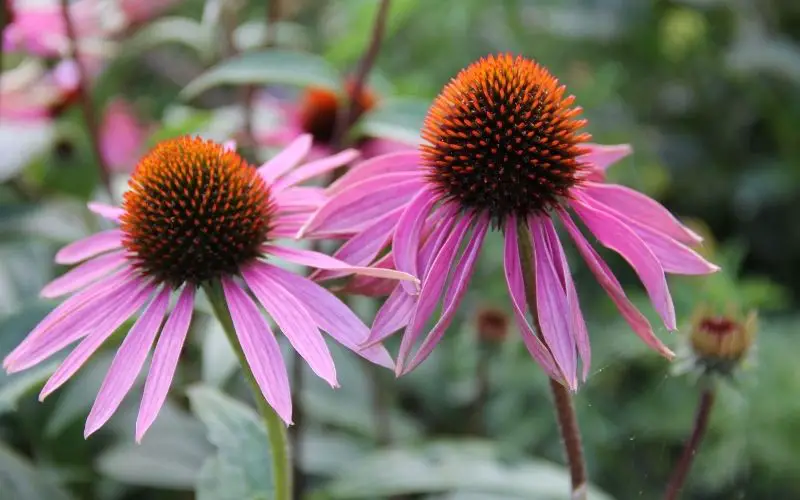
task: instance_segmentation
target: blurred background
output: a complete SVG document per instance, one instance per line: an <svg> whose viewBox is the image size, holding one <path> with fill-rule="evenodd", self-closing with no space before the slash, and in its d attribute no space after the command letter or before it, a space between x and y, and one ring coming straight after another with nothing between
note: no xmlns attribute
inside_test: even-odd
<svg viewBox="0 0 800 500"><path fill-rule="evenodd" d="M800 274L800 4L794 0L464 0L446 2L392 0L386 32L351 139L363 144L376 137L413 145L429 102L450 78L481 55L511 51L543 62L578 97L596 143L631 143L635 152L610 170L610 178L655 197L707 238L701 251L724 269L711 278L671 278L681 332L656 331L675 350L685 354L694 312L707 305L722 311L759 311L758 343L736 374L719 387L709 429L682 497L695 499L800 498L800 372L797 368ZM83 0L71 2L85 82L99 140L96 152L83 116L79 79L56 0L5 1L0 109L0 356L5 356L56 303L37 298L40 287L66 269L51 262L56 249L101 227L84 206L91 199L109 200L98 169L97 152L112 172L110 179L116 202L138 157L158 140L188 133L223 140L234 136L253 163L266 159L296 127L312 132L322 148L330 139L338 101L325 100L325 89L343 89L367 47L379 2L372 0ZM334 391L310 374L299 373L299 462L305 498L564 499L568 481L544 375L530 359L510 319L502 270L501 238L489 238L462 311L434 355L415 372L400 379L332 346L342 388ZM201 307L166 408L140 446L133 442L133 424L142 387L134 390L108 426L84 441L83 423L123 331L63 389L40 404L36 396L56 361L10 377L0 372L0 500L77 499L268 499L268 456L233 355L213 318ZM691 427L699 390L690 354L671 364L646 348L628 328L587 270L576 259L573 266L594 349L592 373L576 399L594 493L590 498L659 498ZM634 274L620 260L604 255L644 312L654 318ZM378 304L359 296L353 305L369 321ZM268 44L288 52L256 54Z"/></svg>

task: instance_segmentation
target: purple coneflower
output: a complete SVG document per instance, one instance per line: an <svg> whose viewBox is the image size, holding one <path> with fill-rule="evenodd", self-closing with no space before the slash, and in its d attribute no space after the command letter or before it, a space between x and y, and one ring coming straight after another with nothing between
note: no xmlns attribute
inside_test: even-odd
<svg viewBox="0 0 800 500"><path fill-rule="evenodd" d="M578 298L554 223L560 220L587 264L634 331L650 346L668 357L673 354L654 334L649 322L629 301L618 281L584 236L570 214L575 214L602 245L620 254L636 271L667 329L676 329L675 312L664 274L706 274L718 269L688 247L701 239L651 198L623 186L604 183L604 169L630 152L630 147L591 145L573 98L545 68L528 59L503 55L483 59L463 70L444 89L431 106L422 133L424 143L420 152L401 152L372 159L351 170L330 188L331 197L304 226L300 233L315 236L352 236L336 255L343 260L362 265L372 262L389 243L392 249L376 262L376 267L393 267L421 278L420 291L413 282L387 287L379 280L357 278L351 289L367 293L392 292L374 321L368 346L405 327L396 368L397 375L407 373L424 360L442 337L463 298L488 229L499 228L504 235L504 274L516 319L529 352L550 376L575 389L579 358L586 378L590 359L589 341ZM412 358L411 352L440 301L442 313ZM526 316L528 302L535 305L541 337L537 336ZM520 245L533 260L534 277L523 274ZM526 300L525 279L529 279L536 296ZM320 278L337 276L333 273L321 273Z"/></svg>
<svg viewBox="0 0 800 500"><path fill-rule="evenodd" d="M312 281L273 265L273 259L317 268L401 279L414 279L394 270L355 267L315 251L278 246L274 240L295 235L301 224L322 199L322 189L296 185L351 161L358 155L353 149L294 168L311 149L311 136L303 136L259 169L252 168L228 146L188 137L162 142L143 157L133 174L121 208L94 204L92 210L119 224L118 228L101 232L62 248L55 257L58 264L82 264L46 285L41 294L48 298L72 295L45 318L3 362L8 372L16 372L37 364L80 339L40 392L42 399L64 384L124 322L143 309L117 352L85 425L87 437L109 419L132 386L155 342L136 427L138 441L153 422L166 397L191 320L196 290L201 286L221 286L240 347L264 397L286 423L291 422L291 398L288 378L276 339L252 296L260 303L314 372L333 386L337 385L335 366L320 329L344 345L357 350L370 331L340 300ZM392 360L382 347L357 351L368 360L391 368ZM172 296L178 296L171 313L167 313Z"/></svg>

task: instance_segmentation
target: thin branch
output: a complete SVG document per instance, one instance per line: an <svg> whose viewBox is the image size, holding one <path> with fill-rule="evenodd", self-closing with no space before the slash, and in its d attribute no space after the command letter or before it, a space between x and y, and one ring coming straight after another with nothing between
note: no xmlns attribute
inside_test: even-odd
<svg viewBox="0 0 800 500"><path fill-rule="evenodd" d="M69 0L60 0L61 13L69 43L68 48L68 57L73 60L76 66L78 75L78 93L81 104L83 116L91 140L91 144L98 163L101 180L109 194L113 198L113 192L111 187L110 170L105 160L101 150L98 126L90 96L87 88L88 80L86 72L81 61L78 45L78 39L69 8Z"/></svg>
<svg viewBox="0 0 800 500"><path fill-rule="evenodd" d="M687 478L695 456L707 429L710 415L715 398L715 394L713 388L707 387L701 393L695 418L693 430L674 469L667 487L664 500L676 500L679 496Z"/></svg>

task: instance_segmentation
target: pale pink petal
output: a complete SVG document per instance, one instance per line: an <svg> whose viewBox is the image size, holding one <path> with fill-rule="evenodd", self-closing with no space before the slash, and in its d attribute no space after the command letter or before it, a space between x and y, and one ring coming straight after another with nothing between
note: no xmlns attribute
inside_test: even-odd
<svg viewBox="0 0 800 500"><path fill-rule="evenodd" d="M417 297L409 294L400 286L396 286L387 299L380 308L377 313L368 337L363 343L365 348L373 346L381 342L402 328L408 325L415 307L417 301Z"/></svg>
<svg viewBox="0 0 800 500"><path fill-rule="evenodd" d="M356 275L350 279L341 290L346 293L374 297L380 297L388 295L398 286L397 281L393 279L379 278L368 276ZM390 250L387 254L374 263L371 267L382 269L394 269L394 262L392 254Z"/></svg>
<svg viewBox="0 0 800 500"><path fill-rule="evenodd" d="M457 218L458 209L453 203L438 207L429 217L424 230L427 234L425 241L418 256L418 269L422 269L422 276L424 280L427 276L434 258L448 236Z"/></svg>
<svg viewBox="0 0 800 500"><path fill-rule="evenodd" d="M667 284L663 268L653 253L648 247L624 222L610 214L596 209L578 199L574 199L571 205L581 218L589 229L604 246L620 254L635 270L645 287L656 310L669 330L676 330L675 310Z"/></svg>
<svg viewBox="0 0 800 500"><path fill-rule="evenodd" d="M98 202L89 202L87 205L90 211L108 220L119 223L120 217L124 214L124 210L121 208Z"/></svg>
<svg viewBox="0 0 800 500"><path fill-rule="evenodd" d="M574 391L577 387L577 374L576 344L571 331L570 311L565 291L554 265L553 258L542 227L542 217L534 217L529 220L535 264L536 297L537 315L542 335L554 358L561 372L565 376L568 387Z"/></svg>
<svg viewBox="0 0 800 500"><path fill-rule="evenodd" d="M113 171L124 172L132 170L141 153L146 141L147 132L140 124L131 106L123 100L117 99L107 105L100 125L99 134L100 149L105 162Z"/></svg>
<svg viewBox="0 0 800 500"><path fill-rule="evenodd" d="M418 282L418 279L405 273L391 269L376 268L372 267L353 266L344 262L324 254L318 252L296 248L282 247L271 245L264 245L262 248L266 254L297 264L321 269L341 271L368 276L401 280L407 280Z"/></svg>
<svg viewBox="0 0 800 500"><path fill-rule="evenodd" d="M223 278L222 281L225 295L236 332L247 362L266 400L286 424L291 424L292 402L288 376L278 343L265 319L248 295L230 278Z"/></svg>
<svg viewBox="0 0 800 500"><path fill-rule="evenodd" d="M602 145L590 143L586 143L581 145L589 148L590 152L582 156L578 159L583 163L588 164L594 170L602 176L609 166L632 153L632 149L630 145L626 144L614 145Z"/></svg>
<svg viewBox="0 0 800 500"><path fill-rule="evenodd" d="M488 217L482 216L475 222L475 232L471 236L461 257L455 267L454 275L445 295L443 303L441 317L423 341L412 360L404 369L404 373L408 373L415 368L427 358L441 339L454 318L457 310L461 303L473 273L475 265L490 223Z"/></svg>
<svg viewBox="0 0 800 500"><path fill-rule="evenodd" d="M334 387L338 387L335 366L329 350L314 320L306 309L303 303L282 285L276 281L268 274L255 272L250 265L242 269L242 276L250 289L290 342L294 348L308 364L317 375Z"/></svg>
<svg viewBox="0 0 800 500"><path fill-rule="evenodd" d="M136 423L136 441L140 442L146 432L155 420L167 396L189 328L193 313L195 290L193 285L187 284L181 292L173 310L166 321L156 344L144 388Z"/></svg>
<svg viewBox="0 0 800 500"><path fill-rule="evenodd" d="M563 381L564 377L554 360L549 350L533 330L526 317L527 305L523 273L520 258L518 241L517 222L515 217L510 217L505 226L504 253L504 271L507 285L514 311L516 322L521 331L522 337L527 349L534 359L553 380Z"/></svg>
<svg viewBox="0 0 800 500"><path fill-rule="evenodd" d="M719 271L719 267L709 262L697 253L685 245L669 237L662 233L635 221L630 221L629 228L635 232L649 248L660 262L665 272L674 274L693 275L704 275ZM628 222L623 218L619 218L624 222ZM594 205L597 209L601 207Z"/></svg>
<svg viewBox="0 0 800 500"><path fill-rule="evenodd" d="M595 183L586 183L583 192L593 200L606 206L623 216L639 222L683 243L691 245L702 241L702 237L681 223L663 206L651 198L630 188L620 185Z"/></svg>
<svg viewBox="0 0 800 500"><path fill-rule="evenodd" d="M237 148L237 142L234 140L227 140L222 143L223 150L233 152L235 152Z"/></svg>
<svg viewBox="0 0 800 500"><path fill-rule="evenodd" d="M369 334L369 328L352 312L348 306L327 290L309 279L268 264L257 263L253 265L253 270L268 276L282 285L301 302L318 327L326 332L341 344L374 363L389 368L393 368L394 364L386 349L381 346L364 349L360 347Z"/></svg>
<svg viewBox="0 0 800 500"><path fill-rule="evenodd" d="M91 333L74 348L46 383L38 397L41 401L66 382L128 318L141 308L153 291L153 286L145 285L129 296L121 299L114 311L104 316L100 322L93 326Z"/></svg>
<svg viewBox="0 0 800 500"><path fill-rule="evenodd" d="M392 242L395 263L397 270L405 272L413 276L421 277L417 266L423 227L433 206L437 200L436 194L428 189L423 189L410 201L396 226ZM401 283L408 293L414 293L414 286L410 283Z"/></svg>
<svg viewBox="0 0 800 500"><path fill-rule="evenodd" d="M275 194L275 204L278 212L289 212L297 210L310 209L316 209L322 205L327 199L323 188L313 187L295 187L286 189Z"/></svg>
<svg viewBox="0 0 800 500"><path fill-rule="evenodd" d="M315 213L301 230L299 237L309 234L320 236L331 236L357 233L390 211L407 204L419 191L424 184L420 178L409 178L401 174L391 174L377 178L371 178L351 186L329 200Z"/></svg>
<svg viewBox="0 0 800 500"><path fill-rule="evenodd" d="M329 193L332 194L338 193L355 184L374 177L397 173L413 173L421 176L422 170L419 165L420 159L419 152L415 150L409 150L375 157L360 163L351 169L329 187Z"/></svg>
<svg viewBox="0 0 800 500"><path fill-rule="evenodd" d="M402 338L395 371L398 376L405 372L404 368L413 347L420 335L425 324L432 315L442 296L443 290L459 248L472 222L472 217L464 216L458 222L441 247L434 258L429 271L422 284L416 308Z"/></svg>
<svg viewBox="0 0 800 500"><path fill-rule="evenodd" d="M301 160L307 156L312 144L312 135L306 134L298 137L284 149L274 157L260 167L259 172L270 185L296 166Z"/></svg>
<svg viewBox="0 0 800 500"><path fill-rule="evenodd" d="M117 409L125 396L134 384L139 373L156 338L169 303L171 292L170 288L164 288L158 293L138 320L127 334L115 356L100 389L86 422L84 433L84 437L88 437L108 421Z"/></svg>
<svg viewBox="0 0 800 500"><path fill-rule="evenodd" d="M121 266L127 261L124 252L113 252L94 258L83 263L47 284L41 291L40 296L48 298L55 298L75 291L80 289Z"/></svg>
<svg viewBox="0 0 800 500"><path fill-rule="evenodd" d="M553 257L555 268L560 278L561 284L564 288L570 313L571 329L583 367L582 378L584 382L588 376L591 360L591 351L587 328L580 306L576 289L571 275L566 257L551 218L542 218L541 222L550 251Z"/></svg>
<svg viewBox="0 0 800 500"><path fill-rule="evenodd" d="M306 212L301 213L283 214L278 214L270 231L269 236L275 238L285 238L294 239L302 226L310 218L310 213Z"/></svg>
<svg viewBox="0 0 800 500"><path fill-rule="evenodd" d="M310 162L300 167L295 169L284 176L273 184L273 189L277 192L323 174L350 163L360 155L359 151L355 149L347 149L334 155Z"/></svg>
<svg viewBox="0 0 800 500"><path fill-rule="evenodd" d="M118 229L113 229L96 233L90 236L72 243L62 248L55 256L55 262L59 264L74 264L108 251L122 247L122 232Z"/></svg>
<svg viewBox="0 0 800 500"><path fill-rule="evenodd" d="M630 301L625 294L623 288L614 275L602 259L586 240L565 210L558 209L560 217L575 243L579 252L593 273L600 284L613 301L625 320L642 340L649 346L670 359L675 354L656 337L649 322L644 316Z"/></svg>

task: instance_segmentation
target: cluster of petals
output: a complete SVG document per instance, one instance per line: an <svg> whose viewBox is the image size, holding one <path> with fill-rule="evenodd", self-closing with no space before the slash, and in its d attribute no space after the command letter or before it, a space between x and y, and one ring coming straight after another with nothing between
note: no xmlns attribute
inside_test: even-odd
<svg viewBox="0 0 800 500"><path fill-rule="evenodd" d="M631 303L618 280L575 223L575 215L601 245L621 255L636 272L666 329L676 330L675 310L665 277L666 273L692 275L711 273L719 269L689 248L702 240L656 201L628 187L605 182L605 169L631 151L627 145L608 146L584 144L589 152L580 158L586 173L559 205L519 220L513 215L500 222L504 238L504 274L515 319L527 349L548 375L574 390L578 383L578 368L581 363L585 380L590 364L589 337L566 257L553 221L560 221L587 265L631 328L646 344L667 357L673 353L658 339L646 317ZM427 358L445 333L463 299L486 235L492 226L489 214L459 206L457 202L441 197L438 185L434 185L417 151L388 154L359 164L329 188L330 197L303 226L299 236L347 238L346 242L333 256L355 265L369 265L400 270L420 278L420 287L410 282L395 283L369 277L358 277L349 282L349 291L373 295L390 294L376 316L366 346L374 345L404 328L396 368L398 376L407 373ZM535 272L535 311L528 310L519 244L518 223L527 225ZM426 334L426 325L441 303L441 313ZM319 279L339 277L341 273L323 272L316 274ZM529 311L537 317L540 331L527 319Z"/></svg>

